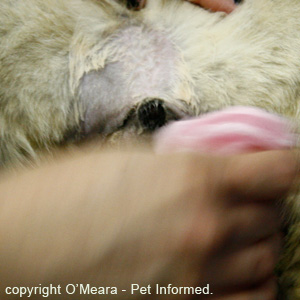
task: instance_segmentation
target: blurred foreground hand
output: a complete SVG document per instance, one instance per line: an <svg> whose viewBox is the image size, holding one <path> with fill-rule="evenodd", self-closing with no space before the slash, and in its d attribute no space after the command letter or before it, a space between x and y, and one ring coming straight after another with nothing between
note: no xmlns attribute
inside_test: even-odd
<svg viewBox="0 0 300 300"><path fill-rule="evenodd" d="M204 156L195 154L173 154L159 155L145 151L91 152L64 157L36 169L9 175L0 181L0 299L10 299L12 295L5 295L6 286L46 286L50 284L64 286L71 283L86 284L97 287L118 287L118 295L101 296L102 299L131 299L144 297L138 290L131 294L131 284L152 285L151 299L173 299L172 295L159 296L155 294L155 283L163 286L170 284L181 287L211 285L209 299L228 299L233 300L254 299L275 299L276 292L273 271L280 249L279 217L276 210L276 201L287 194L297 174L295 157L288 151L272 151L227 157ZM63 289L62 295L51 295L51 299L74 299L75 295L67 295ZM83 295L78 299L91 299L94 295ZM175 295L176 299L186 299L186 295ZM34 299L44 299L40 294Z"/></svg>

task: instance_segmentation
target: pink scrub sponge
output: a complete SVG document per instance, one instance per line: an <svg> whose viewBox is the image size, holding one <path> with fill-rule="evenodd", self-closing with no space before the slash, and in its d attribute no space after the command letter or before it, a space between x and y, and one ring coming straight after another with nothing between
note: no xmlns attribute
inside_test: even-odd
<svg viewBox="0 0 300 300"><path fill-rule="evenodd" d="M181 151L194 151L205 153L228 155L245 153L256 151L288 149L296 145L296 135L292 123L286 119L259 109L250 107L232 107L221 111L209 113L197 118L175 122L161 129L154 138L155 148L158 153Z"/></svg>

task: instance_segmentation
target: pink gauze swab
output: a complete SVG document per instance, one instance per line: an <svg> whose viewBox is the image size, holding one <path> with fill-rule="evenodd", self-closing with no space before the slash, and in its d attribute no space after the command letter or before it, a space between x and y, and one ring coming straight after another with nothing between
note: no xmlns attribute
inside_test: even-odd
<svg viewBox="0 0 300 300"><path fill-rule="evenodd" d="M220 111L209 113L197 118L174 122L161 129L154 137L155 150L160 153L179 151L191 151L212 154L231 155L258 151L288 149L296 145L296 140L295 127L289 120L274 114L269 113L257 108L249 107L232 107Z"/></svg>

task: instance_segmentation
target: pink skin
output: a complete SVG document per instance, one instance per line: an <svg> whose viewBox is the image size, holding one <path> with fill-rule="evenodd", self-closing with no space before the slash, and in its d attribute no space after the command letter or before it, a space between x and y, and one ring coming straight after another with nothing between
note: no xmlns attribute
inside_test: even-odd
<svg viewBox="0 0 300 300"><path fill-rule="evenodd" d="M193 3L201 6L205 8L215 12L218 11L222 11L227 13L231 13L235 8L236 6L232 0L187 0Z"/></svg>
<svg viewBox="0 0 300 300"><path fill-rule="evenodd" d="M231 13L236 7L233 0L185 0L192 3L202 6L203 8L208 9L215 12L220 11L226 12L227 13ZM144 8L146 4L146 0L140 0L139 8L138 9Z"/></svg>

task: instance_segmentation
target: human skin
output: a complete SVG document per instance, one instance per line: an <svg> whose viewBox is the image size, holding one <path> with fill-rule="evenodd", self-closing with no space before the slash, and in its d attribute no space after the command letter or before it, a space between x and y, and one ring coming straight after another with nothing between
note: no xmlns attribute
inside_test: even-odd
<svg viewBox="0 0 300 300"><path fill-rule="evenodd" d="M202 6L202 7L210 10L215 12L218 11L222 11L227 13L231 13L236 7L236 6L232 0L185 0L192 3ZM133 1L135 5L134 6L135 9L142 9L146 4L146 0L141 0L137 1Z"/></svg>
<svg viewBox="0 0 300 300"><path fill-rule="evenodd" d="M54 284L85 283L94 286L116 286L129 292L106 298L125 299L141 298L141 294L129 295L130 285L136 282L142 286L171 283L176 286L204 286L210 283L211 299L222 299L241 300L259 297L266 300L275 298L276 291L273 273L280 247L280 224L277 210L278 200L287 194L298 174L296 158L290 151L274 151L228 157L219 157L188 154L156 155L150 151L117 151L87 152L64 156L35 169L22 171L18 174L2 175L0 183L0 299L10 299L11 295L5 295L4 288L8 286L33 286ZM74 295L69 296L64 293L59 299L73 299ZM184 294L175 299L187 299ZM152 299L160 299L156 294Z"/></svg>
<svg viewBox="0 0 300 300"><path fill-rule="evenodd" d="M236 6L232 0L186 0L192 3L197 4L205 8L215 12L218 11L222 11L227 13L231 13L236 7Z"/></svg>

